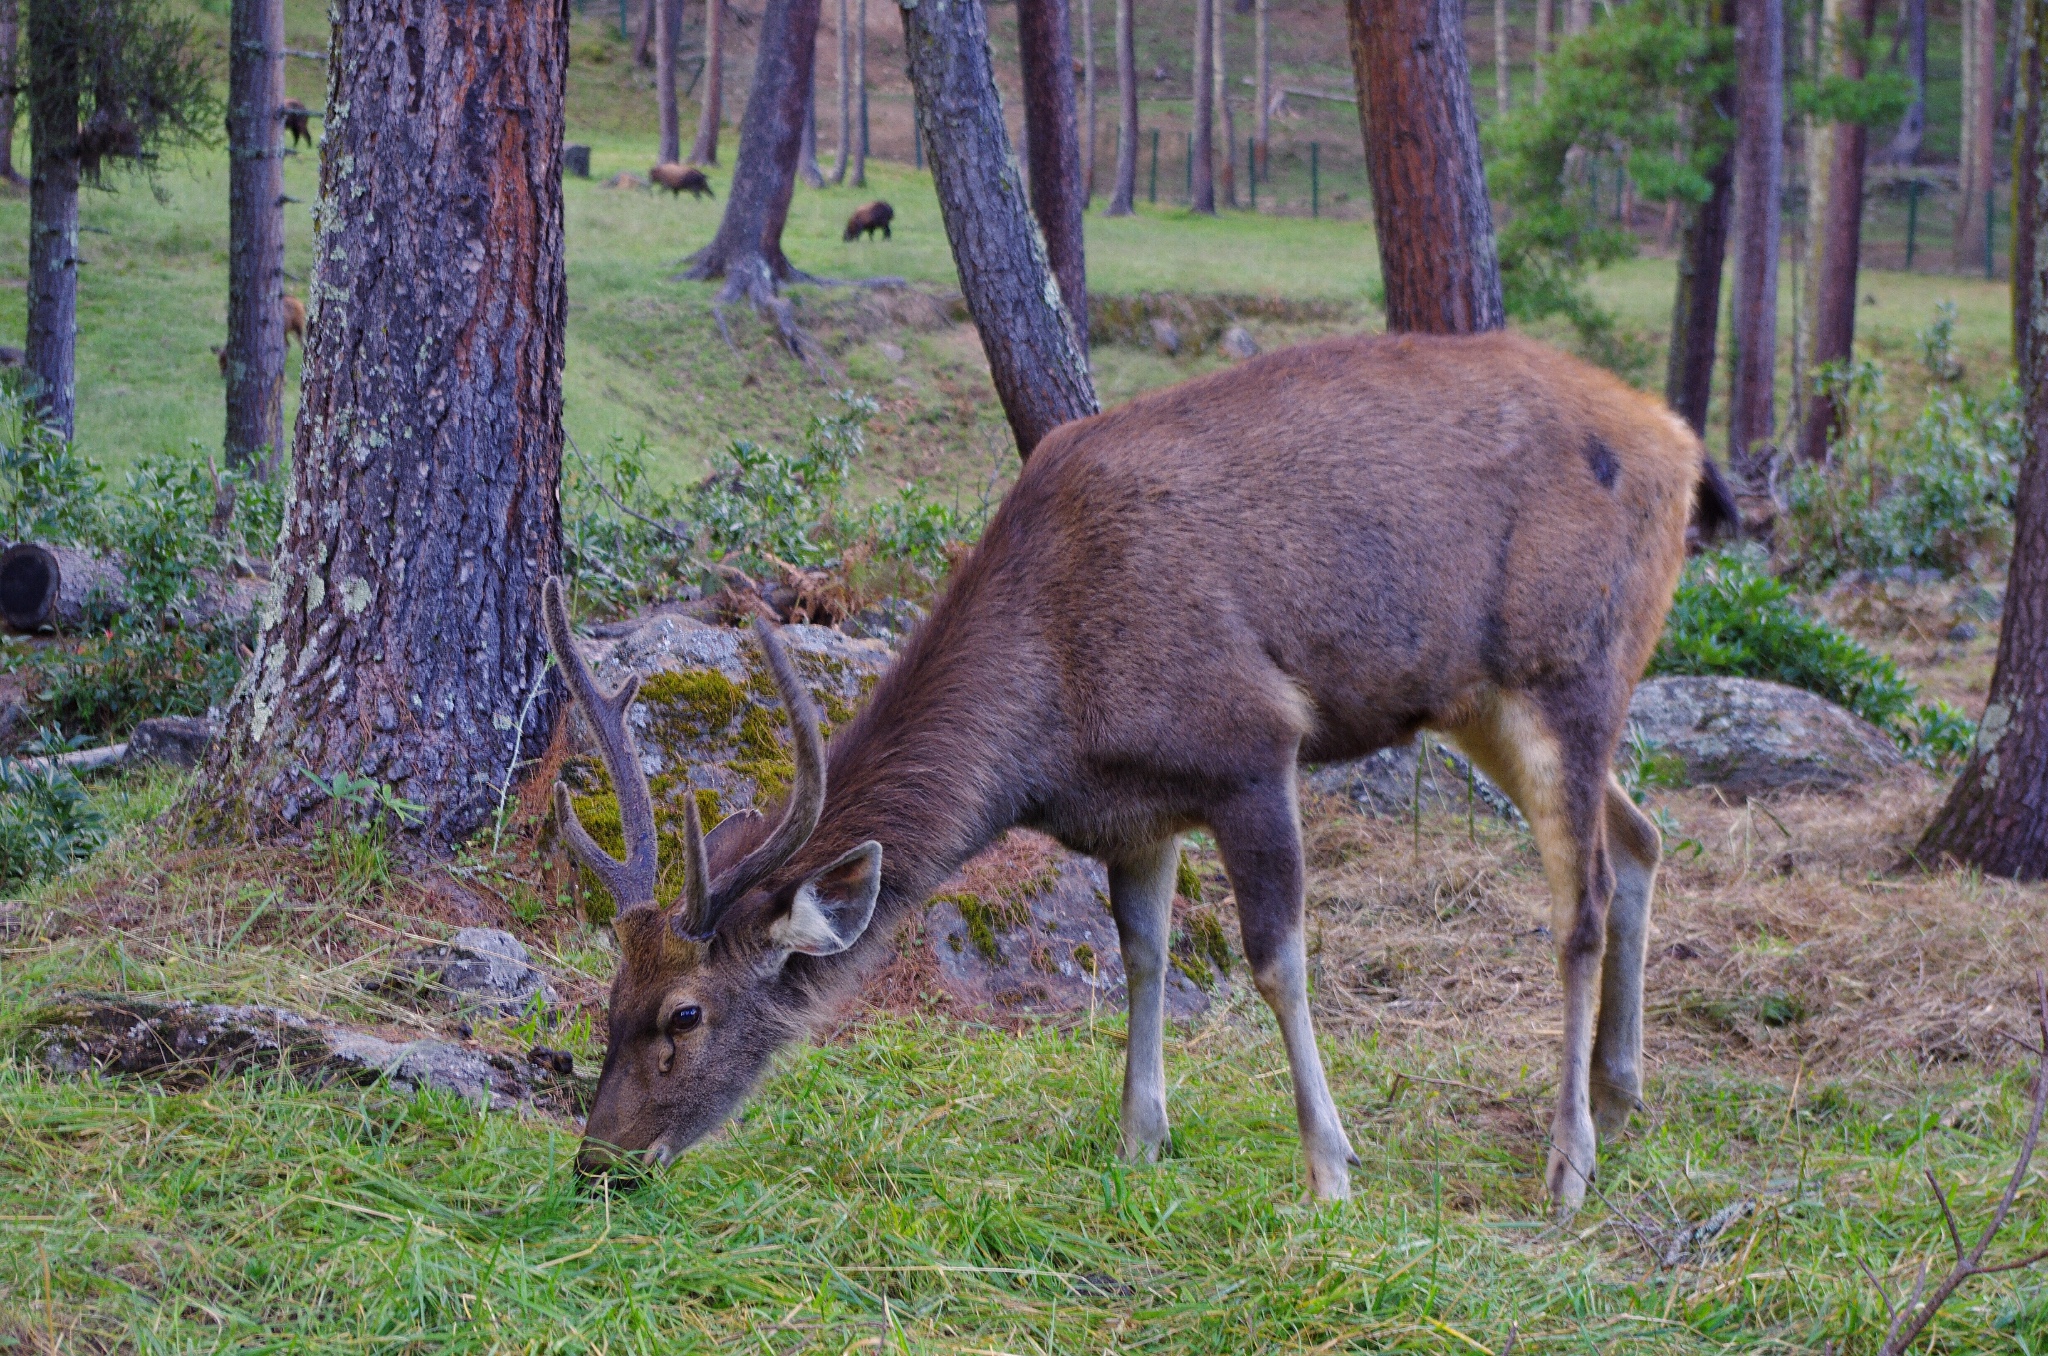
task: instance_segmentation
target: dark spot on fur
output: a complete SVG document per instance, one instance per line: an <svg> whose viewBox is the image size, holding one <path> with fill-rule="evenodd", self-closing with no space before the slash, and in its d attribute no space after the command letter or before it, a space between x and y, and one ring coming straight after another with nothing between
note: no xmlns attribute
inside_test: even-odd
<svg viewBox="0 0 2048 1356"><path fill-rule="evenodd" d="M1588 463L1595 477L1603 488L1612 490L1618 477L1619 463L1613 451L1597 436L1590 436L1583 450Z"/></svg>

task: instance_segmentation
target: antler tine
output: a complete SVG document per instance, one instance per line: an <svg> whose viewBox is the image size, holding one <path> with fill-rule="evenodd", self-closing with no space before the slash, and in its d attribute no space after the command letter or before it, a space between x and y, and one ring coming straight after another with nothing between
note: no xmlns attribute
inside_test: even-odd
<svg viewBox="0 0 2048 1356"><path fill-rule="evenodd" d="M707 926L715 923L717 915L785 861L810 837L821 815L826 794L823 746L817 714L806 690L772 628L758 618L753 624L788 715L793 740L795 771L784 816L759 847L737 864L719 883L710 903Z"/></svg>
<svg viewBox="0 0 2048 1356"><path fill-rule="evenodd" d="M709 931L712 920L710 905L710 886L707 855L697 799L693 794L686 800L685 833L686 881L682 904L681 927L687 935L700 935Z"/></svg>
<svg viewBox="0 0 2048 1356"><path fill-rule="evenodd" d="M656 831L647 779L638 759L625 716L638 691L638 676L630 676L616 693L602 694L572 639L562 581L552 576L543 585L543 615L549 643L575 700L597 733L601 756L615 788L627 858L620 863L593 839L576 816L566 788L557 783L555 797L558 819L571 852L609 889L620 911L654 902L658 854Z"/></svg>

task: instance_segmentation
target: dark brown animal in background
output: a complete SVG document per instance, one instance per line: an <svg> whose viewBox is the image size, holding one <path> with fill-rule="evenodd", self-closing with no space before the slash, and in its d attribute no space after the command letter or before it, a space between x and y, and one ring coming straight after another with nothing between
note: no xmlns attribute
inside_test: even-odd
<svg viewBox="0 0 2048 1356"><path fill-rule="evenodd" d="M293 147L303 144L310 145L315 141L310 130L311 110L298 99L286 99L281 106L284 122Z"/></svg>
<svg viewBox="0 0 2048 1356"><path fill-rule="evenodd" d="M1312 1191L1345 1197L1352 1151L1323 1073L1309 1014L1297 765L1352 759L1431 729L1465 751L1527 817L1545 869L1562 984L1562 1065L1545 1181L1560 1214L1583 1201L1598 1147L1640 1105L1642 972L1660 837L1611 772L1633 689L1660 634L1683 559L1688 517L1726 526L1734 512L1685 422L1610 374L1515 335L1350 337L1274 353L1058 428L1039 445L943 597L860 710L822 747L814 708L770 630L756 626L795 735L793 791L775 819L748 812L701 832L695 798L685 799L686 891L671 909L656 904L657 825L626 717L636 686L601 694L572 642L559 581L544 591L550 642L617 788L627 861L613 860L578 824L565 787L555 797L565 842L614 894L621 959L610 997L608 1049L577 1166L601 1174L629 1156L664 1164L727 1118L782 1044L824 1019L891 955L899 922L962 864L1012 825L1032 826L1105 863L1130 993L1122 1152L1149 1161L1168 1144L1161 1022L1180 834L1207 827L1234 889L1244 955L1283 1036Z"/></svg>
<svg viewBox="0 0 2048 1356"><path fill-rule="evenodd" d="M716 197L703 171L695 166L687 166L671 162L654 166L650 171L649 178L654 185L669 189L674 197L688 191L694 198Z"/></svg>
<svg viewBox="0 0 2048 1356"><path fill-rule="evenodd" d="M844 241L851 242L864 233L871 241L874 231L879 230L887 240L891 237L891 224L893 220L893 208L885 201L874 201L856 210L849 218L845 228Z"/></svg>

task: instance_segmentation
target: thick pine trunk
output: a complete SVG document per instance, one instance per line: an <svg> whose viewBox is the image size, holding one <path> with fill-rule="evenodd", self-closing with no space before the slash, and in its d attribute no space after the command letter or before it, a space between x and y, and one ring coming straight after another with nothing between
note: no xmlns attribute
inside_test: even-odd
<svg viewBox="0 0 2048 1356"><path fill-rule="evenodd" d="M19 87L19 0L0 0L0 179L19 185L24 181L14 164L13 149Z"/></svg>
<svg viewBox="0 0 2048 1356"><path fill-rule="evenodd" d="M1917 163L1924 139L1926 122L1927 60L1927 0L1903 0L1902 26L1906 47L1906 68L1913 92L1913 97L1886 151L1886 159L1901 166ZM1893 53L1896 58L1898 44L1894 42Z"/></svg>
<svg viewBox="0 0 2048 1356"><path fill-rule="evenodd" d="M845 183L854 136L852 128L852 34L850 25L848 0L838 0L837 12L838 30L837 58L838 140L831 182L836 185Z"/></svg>
<svg viewBox="0 0 2048 1356"><path fill-rule="evenodd" d="M655 64L655 46L658 23L658 8L663 0L643 0L633 51L633 58L636 65L644 68Z"/></svg>
<svg viewBox="0 0 2048 1356"><path fill-rule="evenodd" d="M1863 124L1835 124L1826 131L1825 185L1819 206L1813 278L1810 369L1848 360L1852 354L1860 256L1860 239L1867 133ZM1850 37L1828 36L1837 53L1834 63L1845 78L1859 81L1865 74L1865 46L1873 28L1874 0L1843 0L1830 6L1839 33ZM1800 439L1799 454L1809 461L1825 461L1840 416L1831 398L1816 390L1811 392Z"/></svg>
<svg viewBox="0 0 2048 1356"><path fill-rule="evenodd" d="M855 72L857 107L857 138L850 183L856 187L866 187L865 165L869 152L869 114L867 80L867 0L855 0L856 11L855 58Z"/></svg>
<svg viewBox="0 0 2048 1356"><path fill-rule="evenodd" d="M994 384L1023 458L1053 427L1099 410L1086 357L1052 271L1045 246L1019 181L991 65L985 14L980 0L925 0L902 10L909 72L915 94L917 130L930 150L933 181L967 305L975 321Z"/></svg>
<svg viewBox="0 0 2048 1356"><path fill-rule="evenodd" d="M1065 0L1018 0L1018 43L1023 90L1030 201L1044 241L1048 259L1084 355L1088 336L1085 255L1083 236L1084 204L1080 156L1075 131L1075 97L1069 13Z"/></svg>
<svg viewBox="0 0 2048 1356"><path fill-rule="evenodd" d="M30 0L28 21L30 122L32 143L25 366L39 385L39 402L46 418L68 437L73 436L77 308L80 158L78 128L80 74L75 50L69 44L63 7L71 0Z"/></svg>
<svg viewBox="0 0 2048 1356"><path fill-rule="evenodd" d="M2020 374L2038 370L2032 350L2034 289L2028 281L2036 273L2035 238L2041 222L2048 222L2048 177L2028 150L2042 136L2043 58L2028 11L2032 0L2013 0L2022 14L2015 26L2015 106L2013 122L2013 173L2014 227L2011 248L2012 308L2014 369Z"/></svg>
<svg viewBox="0 0 2048 1356"><path fill-rule="evenodd" d="M1348 0L1350 42L1385 290L1388 330L1465 333L1503 328L1505 321L1499 270L1463 37L1462 8L1455 0L1418 0L1413 4L1385 5L1372 0Z"/></svg>
<svg viewBox="0 0 2048 1356"><path fill-rule="evenodd" d="M427 845L445 846L490 824L507 780L548 743L560 702L539 620L542 581L560 570L559 471L565 298L560 170L568 6L561 0L498 0L493 5L415 7L404 0L335 0L312 315L293 465L293 494L262 632L194 801L197 827L211 835L291 836L377 808L336 806L311 778L364 777L425 808L413 829Z"/></svg>
<svg viewBox="0 0 2048 1356"><path fill-rule="evenodd" d="M806 88L798 158L798 177L808 188L823 188L825 180L817 162L815 58L814 57L813 78Z"/></svg>
<svg viewBox="0 0 2048 1356"><path fill-rule="evenodd" d="M1998 90L1996 84L1996 0L1966 0L1963 11L1964 39L1964 97L1961 112L1962 134L1960 188L1961 200L1955 221L1954 264L1958 270L1982 270L1987 260L1986 226L1994 177Z"/></svg>
<svg viewBox="0 0 2048 1356"><path fill-rule="evenodd" d="M1679 262L1667 372L1667 401L1698 434L1704 435L1710 409L1723 275L1733 197L1731 160L1726 157L1707 174L1713 190L1707 202L1686 206L1678 253Z"/></svg>
<svg viewBox="0 0 2048 1356"><path fill-rule="evenodd" d="M1948 798L1922 838L1915 855L1927 866L1954 860L1996 875L2022 879L2048 878L2048 352L2034 344L2019 375L2027 402L2025 417L2027 455L2021 467L2015 509L2015 541L2007 582L1997 658L1975 746ZM2025 85L2033 97L2021 119L2016 159L2027 161L2033 194L2019 207L2019 222L2033 238L2027 251L2032 267L2014 275L2015 311L2038 317L2048 300L2048 217L2038 196L2048 158L2048 124L2034 103L2041 91L2039 46L2048 35L2048 3L2024 0L2029 6Z"/></svg>
<svg viewBox="0 0 2048 1356"><path fill-rule="evenodd" d="M795 276L779 242L793 191L813 73L820 0L768 0L760 24L754 79L740 127L738 152L721 222L714 239L692 257L685 275L696 280L727 279L723 300L746 299L761 307L772 304L778 284ZM785 325L784 340L795 347L793 333Z"/></svg>
<svg viewBox="0 0 2048 1356"><path fill-rule="evenodd" d="M1191 210L1214 215L1216 208L1213 168L1213 92L1211 87L1213 59L1212 7L1223 0L1195 0L1194 68L1192 76L1193 126L1191 149Z"/></svg>
<svg viewBox="0 0 2048 1356"><path fill-rule="evenodd" d="M1218 196L1221 206L1234 208L1238 205L1235 172L1237 149L1232 107L1228 95L1226 47L1226 18L1230 9L1230 0L1211 0L1210 9L1212 28L1211 53L1211 75L1215 115L1221 135L1221 153L1218 159Z"/></svg>
<svg viewBox="0 0 2048 1356"><path fill-rule="evenodd" d="M660 143L659 164L677 163L680 158L680 132L677 85L677 62L682 0L651 0L655 31L654 48Z"/></svg>
<svg viewBox="0 0 2048 1356"><path fill-rule="evenodd" d="M1097 81L1093 19L1093 0L1081 0L1081 32L1083 37L1082 72L1081 198L1083 210L1091 204L1095 189L1098 128Z"/></svg>
<svg viewBox="0 0 2048 1356"><path fill-rule="evenodd" d="M1736 201L1734 290L1732 300L1732 373L1730 397L1729 467L1747 494L1760 497L1768 494L1774 459L1777 291L1781 220L1780 197L1783 157L1783 0L1737 0L1737 123L1734 159Z"/></svg>
<svg viewBox="0 0 2048 1356"><path fill-rule="evenodd" d="M690 157L692 162L701 165L717 165L718 147L722 110L723 42L726 12L725 0L706 0L704 89L697 128Z"/></svg>
<svg viewBox="0 0 2048 1356"><path fill-rule="evenodd" d="M1134 208L1136 166L1139 154L1138 99L1136 76L1133 0L1116 0L1116 56L1118 79L1119 115L1115 184L1105 215L1114 217L1133 214Z"/></svg>
<svg viewBox="0 0 2048 1356"><path fill-rule="evenodd" d="M231 11L228 119L229 147L229 263L225 456L228 465L271 479L284 447L282 394L287 361L282 305L284 252L283 173L284 26L282 0L235 0Z"/></svg>

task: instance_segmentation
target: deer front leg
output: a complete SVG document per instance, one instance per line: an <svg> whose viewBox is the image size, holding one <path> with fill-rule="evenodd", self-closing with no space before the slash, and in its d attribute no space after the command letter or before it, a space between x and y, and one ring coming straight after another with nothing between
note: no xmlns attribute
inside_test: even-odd
<svg viewBox="0 0 2048 1356"><path fill-rule="evenodd" d="M1108 867L1111 908L1118 929L1128 997L1127 1061L1122 1103L1122 1155L1130 1161L1153 1162L1168 1148L1169 1132L1165 1106L1163 1055L1164 988L1171 923L1171 904L1177 871L1179 839L1173 836Z"/></svg>

